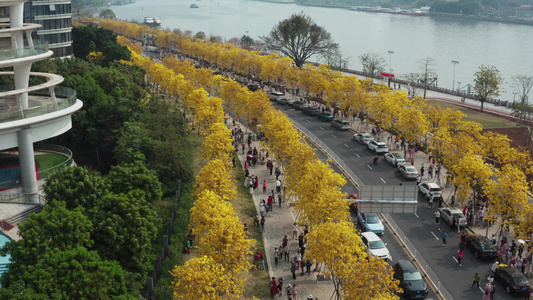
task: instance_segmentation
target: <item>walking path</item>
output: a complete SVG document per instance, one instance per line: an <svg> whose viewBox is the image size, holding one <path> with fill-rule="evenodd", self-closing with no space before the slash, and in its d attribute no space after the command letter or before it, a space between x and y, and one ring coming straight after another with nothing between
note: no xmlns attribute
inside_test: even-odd
<svg viewBox="0 0 533 300"><path fill-rule="evenodd" d="M253 200L259 215L261 199L266 201L272 190L275 192L276 203L273 203L273 209L271 213L265 217L265 231L263 235L265 254L270 277L283 278L283 286L282 297L286 297L286 288L288 284L296 284L299 290L298 299L307 299L308 295L312 295L314 300L319 299L329 299L334 292L333 283L329 280L317 281L317 273L313 272L314 266L312 266L310 275L305 273L302 275L300 270L296 270L296 279L293 279L291 272L291 262L296 254L298 249L298 240L292 238L293 234L293 225L295 222L297 213L291 208L287 202L282 202L280 207L278 199L278 193L276 193L276 179L275 172L271 175L265 164L263 165L258 162L255 166L253 165L249 167L250 175L258 176L259 186L253 193ZM290 250L289 262L282 260L275 264L274 257L274 249L281 246L285 235L288 239L288 246ZM238 156L243 166L246 160L246 152L238 151ZM252 150L255 146L259 151L259 141L255 140L251 145ZM267 192L263 194L263 180L267 181ZM244 132L244 127L237 122L235 127L240 127ZM298 235L303 232L303 227L298 227ZM280 177L282 183L284 180L283 173ZM302 262L302 266L305 260L305 253ZM230 125L230 129L235 128ZM278 164L274 161L275 166Z"/></svg>

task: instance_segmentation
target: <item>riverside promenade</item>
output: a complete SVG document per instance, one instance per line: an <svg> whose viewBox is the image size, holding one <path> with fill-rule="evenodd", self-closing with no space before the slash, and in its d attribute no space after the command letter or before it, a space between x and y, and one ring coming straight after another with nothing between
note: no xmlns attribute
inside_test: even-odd
<svg viewBox="0 0 533 300"><path fill-rule="evenodd" d="M280 299L286 299L286 286L296 284L299 290L298 299L307 299L311 294L314 300L330 299L334 291L334 287L331 280L317 281L317 272L313 272L315 265L312 266L310 275L305 273L302 275L300 270L296 270L296 279L293 279L291 271L291 262L296 254L298 247L298 240L292 238L293 234L293 225L297 219L297 212L286 202L279 203L277 193L275 193L277 203L273 203L273 210L265 218L265 231L263 234L266 262L266 266L269 272L269 277L283 278L283 287L282 296L278 295ZM249 167L250 175L254 175L258 177L259 183L259 187L253 191L252 197L259 216L261 199L267 201L272 190L276 191L276 177L274 173L271 175L265 164L264 166L258 162L255 166L253 165ZM273 254L274 249L281 246L285 235L288 239L288 246L291 251L289 257L289 261L281 260L276 265ZM238 155L240 161L243 167L246 160L246 156L239 148ZM260 150L260 141L254 140L251 145L252 150L255 147ZM263 180L267 181L267 192L263 194ZM298 227L298 234L303 233L304 227ZM236 122L236 126L244 130L244 126ZM250 217L249 226L253 226L253 218ZM283 172L279 178L284 182ZM278 163L274 160L274 165L278 167ZM301 262L305 262L305 254ZM229 128L232 129L236 127L230 125ZM228 124L233 123L229 119Z"/></svg>

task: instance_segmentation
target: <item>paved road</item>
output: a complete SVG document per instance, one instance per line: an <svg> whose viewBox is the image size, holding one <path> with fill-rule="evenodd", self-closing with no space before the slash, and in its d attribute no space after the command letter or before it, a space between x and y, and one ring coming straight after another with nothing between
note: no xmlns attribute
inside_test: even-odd
<svg viewBox="0 0 533 300"><path fill-rule="evenodd" d="M492 262L476 260L469 250L465 250L462 267L457 266L456 258L459 235L452 232L448 240L449 246L443 247L439 231L434 219L434 210L428 208L424 199L418 203L417 214L393 214L393 218L427 262L428 266L435 271L442 283L455 299L474 299L482 297L482 291L470 286L475 273L479 273L482 278L482 287L485 283ZM377 166L372 164L373 153L364 146L352 140L353 133L349 131L339 131L331 127L328 122L322 122L318 118L306 115L300 111L286 108L275 104L277 108L284 110L293 121L299 123L309 130L332 150L359 178L366 185L397 185L401 183L405 185L417 184L413 181L409 181L399 177L392 166L381 159ZM394 260L408 258L403 249L391 235L385 234L383 239L388 245ZM496 283L496 293L494 299L513 299L518 298L506 294L501 286ZM354 192L350 182L344 190L349 193ZM449 227L444 224L440 224L441 229L448 231ZM317 152L320 158L325 159L323 153ZM336 171L340 172L336 166L332 166ZM435 296L430 294L429 298ZM356 217L352 216L355 222Z"/></svg>

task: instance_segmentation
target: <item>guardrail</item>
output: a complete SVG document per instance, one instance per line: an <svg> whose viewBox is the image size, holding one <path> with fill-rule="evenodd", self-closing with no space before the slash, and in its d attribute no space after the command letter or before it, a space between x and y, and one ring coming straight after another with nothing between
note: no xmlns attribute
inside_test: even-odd
<svg viewBox="0 0 533 300"><path fill-rule="evenodd" d="M36 106L23 110L19 110L4 112L0 113L0 122L7 122L38 116L65 109L75 104L77 100L77 95L75 90L65 87L55 86L54 91L57 101L57 106L52 103L43 105ZM51 98L52 96L48 88L37 91L28 93L31 96ZM4 86L0 86L0 91L4 91L15 90L14 86Z"/></svg>
<svg viewBox="0 0 533 300"><path fill-rule="evenodd" d="M36 204L45 205L46 203L46 199L42 195L36 194L11 193L0 193L0 202L5 203L15 203L32 204ZM36 200L38 201L33 201Z"/></svg>
<svg viewBox="0 0 533 300"><path fill-rule="evenodd" d="M38 174L39 176L39 180L45 179L56 170L72 166L73 162L73 154L71 150L65 147L57 145L42 143L35 143L34 146L34 152L40 151L50 153L54 152L59 153L65 155L68 159L61 163L50 168L43 170L39 170ZM20 176L19 177L4 181L0 182L0 190L21 186L22 180Z"/></svg>
<svg viewBox="0 0 533 300"><path fill-rule="evenodd" d="M420 265L422 267L422 271L432 282L434 286L437 291L444 299L449 300L453 299L450 293L445 288L436 274L429 266L425 260L408 238L394 221L390 214L382 214L391 227L395 232L397 236L405 246L414 258Z"/></svg>
<svg viewBox="0 0 533 300"><path fill-rule="evenodd" d="M352 178L359 187L365 185L342 160L325 144L312 133L304 127L290 118L288 117L296 128L310 139L327 153L335 162L337 164Z"/></svg>

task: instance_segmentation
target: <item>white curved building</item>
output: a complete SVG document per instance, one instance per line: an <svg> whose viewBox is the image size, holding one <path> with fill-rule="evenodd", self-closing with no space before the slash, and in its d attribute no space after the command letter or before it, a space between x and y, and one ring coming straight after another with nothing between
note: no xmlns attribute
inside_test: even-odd
<svg viewBox="0 0 533 300"><path fill-rule="evenodd" d="M63 81L63 77L53 74L30 72L32 63L47 59L53 55L46 41L32 40L32 33L42 26L38 24L23 23L24 0L0 0L0 7L9 7L9 22L0 22L0 68L12 68L13 71L0 72L0 76L10 76L15 83L10 86L0 86L0 150L18 148L23 194L37 194L38 189L34 156L33 143L57 136L69 130L72 126L71 115L82 107L83 103L76 99L76 94L74 90L56 86ZM38 77L41 84L29 85L29 78Z"/></svg>

